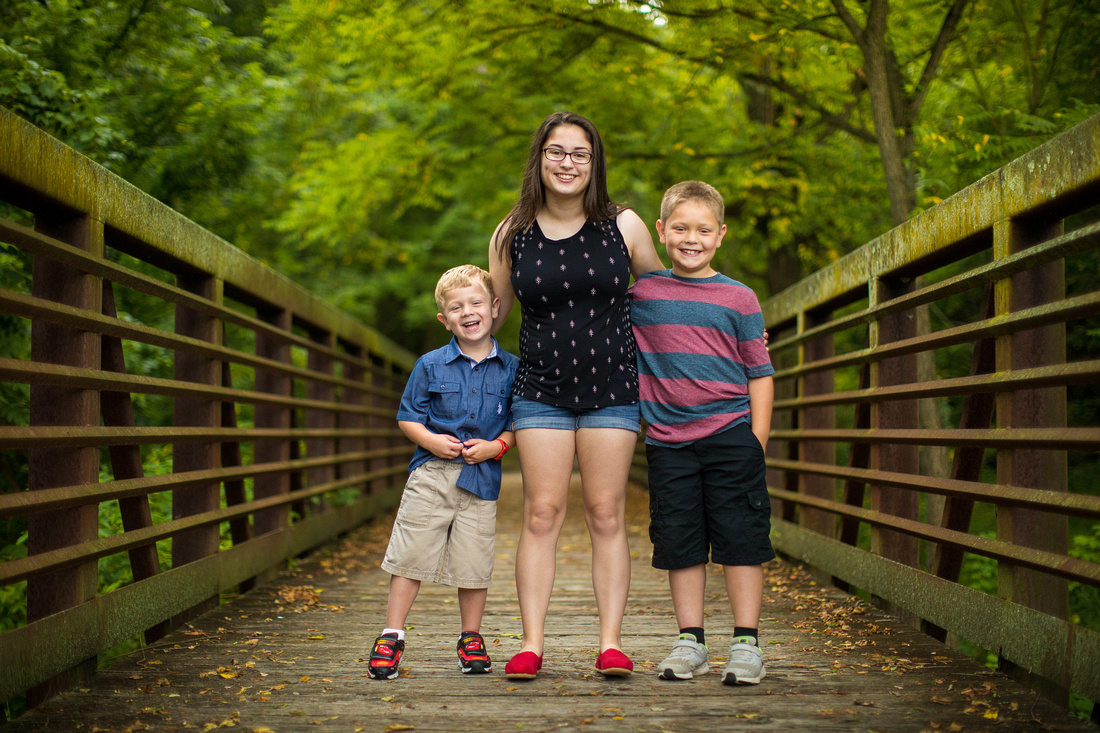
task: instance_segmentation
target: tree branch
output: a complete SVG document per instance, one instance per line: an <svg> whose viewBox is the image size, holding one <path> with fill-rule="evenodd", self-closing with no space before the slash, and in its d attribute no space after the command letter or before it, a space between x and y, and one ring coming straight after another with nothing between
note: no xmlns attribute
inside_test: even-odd
<svg viewBox="0 0 1100 733"><path fill-rule="evenodd" d="M134 27L139 19L146 11L150 0L141 0L141 5L137 9L130 12L123 27L118 34L115 39L104 53L103 56L105 62L115 53L121 49L133 27Z"/></svg>
<svg viewBox="0 0 1100 733"><path fill-rule="evenodd" d="M806 95L784 81L758 74L750 73L743 73L739 77L770 87L787 95L793 99L816 112L827 122L847 132L860 140L873 144L877 144L877 138L868 130L853 125L841 116L827 110L812 100Z"/></svg>
<svg viewBox="0 0 1100 733"><path fill-rule="evenodd" d="M938 68L946 49L952 40L961 17L970 0L955 0L945 17L936 40L933 46L915 91L908 114L910 120L916 120L918 116L932 81L938 72Z"/></svg>
<svg viewBox="0 0 1100 733"><path fill-rule="evenodd" d="M860 26L858 22L848 9L843 0L832 0L833 5L836 10L838 15L847 27L852 37L862 50L865 44L864 35L864 30Z"/></svg>
<svg viewBox="0 0 1100 733"><path fill-rule="evenodd" d="M781 80L759 74L745 73L739 74L738 78L747 79L784 93L807 108L817 113L823 120L845 131L862 141L874 144L878 141L875 136L867 130L851 124L849 121L825 108L794 87ZM701 58L693 57L687 52L669 47L657 40L624 28L592 18L575 16L562 12L539 7L529 2L528 7L560 19L578 24L596 28L700 65L714 66L714 60L709 57Z"/></svg>

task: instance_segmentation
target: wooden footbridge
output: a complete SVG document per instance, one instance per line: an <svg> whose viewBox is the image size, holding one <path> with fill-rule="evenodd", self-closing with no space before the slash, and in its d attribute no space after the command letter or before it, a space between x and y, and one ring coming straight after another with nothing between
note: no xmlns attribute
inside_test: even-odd
<svg viewBox="0 0 1100 733"><path fill-rule="evenodd" d="M426 584L412 612L403 674L393 681L374 681L366 675L365 660L384 621L388 575L379 569L392 516L313 554L296 569L197 618L144 649L128 655L83 684L5 726L5 733L72 731L204 730L285 731L546 731L710 733L717 730L818 731L1089 731L1095 728L1044 697L839 590L815 581L805 569L788 562L770 562L762 628L768 675L758 687L722 686L719 673L733 628L720 573L710 577L707 626L714 670L689 682L658 680L655 666L670 650L676 631L665 575L649 566L647 494L633 485L628 506L633 562L632 588L624 626L624 644L637 665L632 678L606 680L594 670L598 627L590 577L589 547L576 480L569 515L559 546L561 560L550 613L544 671L532 682L504 678L503 663L519 649L518 607L512 570L520 523L521 489L517 473L509 474L502 493L495 574L483 630L494 661L494 672L484 676L463 676L457 666L458 611L453 589Z"/></svg>
<svg viewBox="0 0 1100 733"><path fill-rule="evenodd" d="M583 523L573 516L563 540L545 671L530 684L506 681L500 668L520 642L511 566L520 492L513 477L501 506L496 577L486 624L497 671L478 679L459 675L454 656L457 609L447 589L426 587L414 611L406 674L389 684L369 681L362 665L383 617L387 578L376 568L412 451L393 421L413 355L0 108L0 389L26 393L27 413L4 416L0 429L0 693L9 730L567 730L708 731L723 727L781 730L1087 730L1091 724L1068 711L1100 699L1100 632L1078 599L1097 598L1100 497L1082 490L1100 468L1098 245L1100 241L1100 116L1091 119L764 303L777 373L776 417L768 454L774 545L785 559L770 566L763 629L769 675L758 688L723 688L716 673L685 683L663 682L652 673L675 633L664 578L649 567L642 454L630 493L634 578L624 633L638 674L609 682L594 673L595 620ZM712 656L722 658L730 624L716 577L708 607ZM960 647L997 661L996 673L958 651ZM968 587L964 567L986 573L982 588ZM121 643L137 649L96 671ZM120 526L99 522L108 505Z"/></svg>

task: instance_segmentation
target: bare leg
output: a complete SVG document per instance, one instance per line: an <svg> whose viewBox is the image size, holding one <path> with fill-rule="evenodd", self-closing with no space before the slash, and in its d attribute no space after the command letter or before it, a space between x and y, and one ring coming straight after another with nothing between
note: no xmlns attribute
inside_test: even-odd
<svg viewBox="0 0 1100 733"><path fill-rule="evenodd" d="M460 632L479 632L486 603L487 595L487 588L459 588L458 592L461 626Z"/></svg>
<svg viewBox="0 0 1100 733"><path fill-rule="evenodd" d="M386 628L403 629L413 603L418 594L421 584L419 580L412 579L394 575L391 579L387 609L387 615Z"/></svg>
<svg viewBox="0 0 1100 733"><path fill-rule="evenodd" d="M541 656L544 648L545 622L556 573L556 547L565 516L569 482L572 473L575 450L575 434L572 430L520 429L515 433L519 450L524 495L523 520L516 556L516 579L523 632L521 651L530 651Z"/></svg>
<svg viewBox="0 0 1100 733"><path fill-rule="evenodd" d="M752 566L723 566L726 588L735 625L750 628L758 628L762 605L763 581L763 572L761 564Z"/></svg>
<svg viewBox="0 0 1100 733"><path fill-rule="evenodd" d="M586 521L592 543L592 579L600 621L600 652L610 648L621 649L621 628L630 584L630 557L625 522L625 496L630 464L637 440L637 434L627 430L607 428L586 428L577 431L577 452L582 484Z"/></svg>
<svg viewBox="0 0 1100 733"><path fill-rule="evenodd" d="M695 566L669 571L669 582L674 611L679 629L688 628L703 628L704 622L704 596L706 581L706 564L700 564Z"/></svg>

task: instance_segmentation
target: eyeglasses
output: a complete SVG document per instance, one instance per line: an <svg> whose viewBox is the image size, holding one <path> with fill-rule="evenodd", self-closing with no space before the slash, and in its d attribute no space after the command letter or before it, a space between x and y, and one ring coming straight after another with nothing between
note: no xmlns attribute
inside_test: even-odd
<svg viewBox="0 0 1100 733"><path fill-rule="evenodd" d="M547 160L555 162L559 162L564 160L568 156L575 165L585 165L592 161L593 153L583 150L577 150L572 152L568 152L560 148L554 147L547 147L542 150Z"/></svg>

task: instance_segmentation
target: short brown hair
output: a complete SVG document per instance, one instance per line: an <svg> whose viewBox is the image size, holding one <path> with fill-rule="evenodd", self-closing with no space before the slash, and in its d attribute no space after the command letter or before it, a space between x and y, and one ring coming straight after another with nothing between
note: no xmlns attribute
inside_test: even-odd
<svg viewBox="0 0 1100 733"><path fill-rule="evenodd" d="M492 301L495 297L492 281L489 273L476 265L467 264L454 267L443 273L435 287L434 297L440 313L444 310L446 293L452 290L478 284L483 287Z"/></svg>
<svg viewBox="0 0 1100 733"><path fill-rule="evenodd" d="M721 194L711 185L701 181L688 180L673 185L664 194L661 204L661 219L666 221L680 204L690 201L697 201L711 208L719 225L724 224L724 203Z"/></svg>

